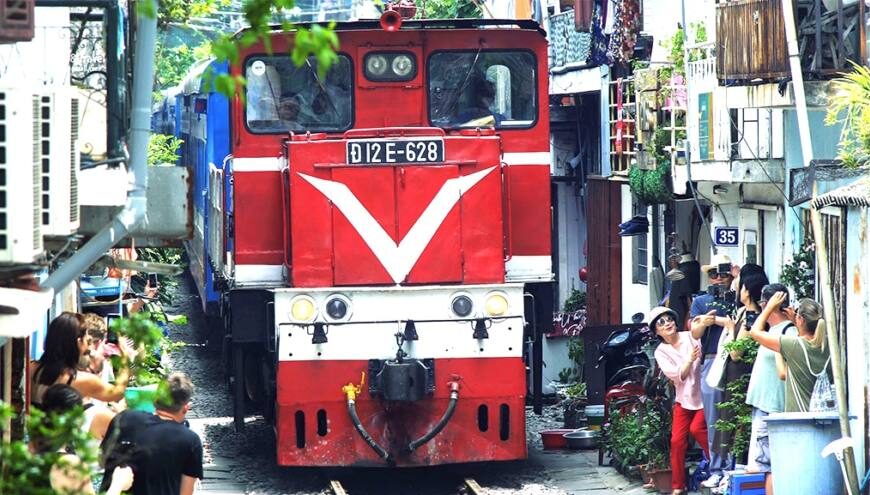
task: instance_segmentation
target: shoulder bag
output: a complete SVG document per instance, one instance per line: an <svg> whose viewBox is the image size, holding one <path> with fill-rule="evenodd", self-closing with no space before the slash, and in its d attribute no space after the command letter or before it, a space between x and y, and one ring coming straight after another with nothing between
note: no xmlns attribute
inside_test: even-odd
<svg viewBox="0 0 870 495"><path fill-rule="evenodd" d="M706 375L705 380L708 387L720 390L724 390L725 384L725 370L727 362L731 357L724 347L731 339L727 328L722 328L717 348L717 353Z"/></svg>

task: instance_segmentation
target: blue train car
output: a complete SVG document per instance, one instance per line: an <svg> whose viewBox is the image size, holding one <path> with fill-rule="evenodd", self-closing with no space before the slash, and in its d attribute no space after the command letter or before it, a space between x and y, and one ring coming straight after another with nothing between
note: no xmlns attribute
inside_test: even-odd
<svg viewBox="0 0 870 495"><path fill-rule="evenodd" d="M220 291L216 289L216 279L209 247L210 231L209 183L213 171L222 169L229 152L229 101L225 96L210 89L208 82L209 74L227 73L227 64L209 60L198 63L182 83L175 99L175 117L174 134L183 141L180 151L179 165L190 168L193 185L194 231L193 237L187 244L191 273L200 295L203 307L207 314L217 315L220 305ZM219 186L218 191L224 190Z"/></svg>

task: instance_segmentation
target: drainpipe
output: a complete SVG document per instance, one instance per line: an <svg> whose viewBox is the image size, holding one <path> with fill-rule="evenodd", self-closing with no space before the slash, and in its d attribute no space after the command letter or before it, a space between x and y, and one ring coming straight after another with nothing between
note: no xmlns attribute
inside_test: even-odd
<svg viewBox="0 0 870 495"><path fill-rule="evenodd" d="M138 16L137 37L135 47L134 83L132 97L133 102L131 118L129 174L132 183L124 207L113 220L48 277L42 284L42 288L52 288L55 292L59 292L121 240L144 219L146 214L147 166L146 158L148 141L150 133L150 115L154 66L154 48L156 37L156 17Z"/></svg>
<svg viewBox="0 0 870 495"><path fill-rule="evenodd" d="M827 344L829 348L835 388L837 396L840 427L842 437L851 437L846 394L846 385L838 338L838 330L833 324L835 320L833 295L830 283L830 269L828 263L827 248L821 225L821 213L815 208L810 209L818 261L816 268L819 272L820 288L825 319L830 325L827 334ZM803 163L805 167L809 167L813 156L803 79L795 23L793 0L782 0L783 13L797 115ZM853 448L848 446L843 452L844 460L845 482L850 488L850 493L859 493L856 467ZM814 181L812 197L816 197L818 193L817 183Z"/></svg>

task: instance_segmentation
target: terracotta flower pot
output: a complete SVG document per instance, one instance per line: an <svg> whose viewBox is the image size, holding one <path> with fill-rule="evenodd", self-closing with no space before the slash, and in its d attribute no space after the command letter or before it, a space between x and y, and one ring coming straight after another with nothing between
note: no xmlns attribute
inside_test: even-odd
<svg viewBox="0 0 870 495"><path fill-rule="evenodd" d="M669 469L658 469L656 470L647 471L647 475L651 477L659 493L672 493L672 471Z"/></svg>

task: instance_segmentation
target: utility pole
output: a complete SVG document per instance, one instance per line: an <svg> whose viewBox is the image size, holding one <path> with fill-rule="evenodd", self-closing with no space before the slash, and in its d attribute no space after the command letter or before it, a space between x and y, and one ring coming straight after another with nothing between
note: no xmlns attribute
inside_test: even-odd
<svg viewBox="0 0 870 495"><path fill-rule="evenodd" d="M851 437L848 413L848 406L845 389L846 385L837 332L835 324L833 293L831 287L827 248L821 225L821 213L816 208L810 208L817 259L816 268L818 272L825 319L828 325L827 338L837 398L841 433L842 437ZM802 72L795 23L793 0L781 0L782 4L787 43L802 153L804 166L809 167L813 157ZM847 446L843 453L844 459L846 482L850 489L850 493L859 493L856 467L853 448ZM814 199L818 193L818 186L814 181L812 193Z"/></svg>

